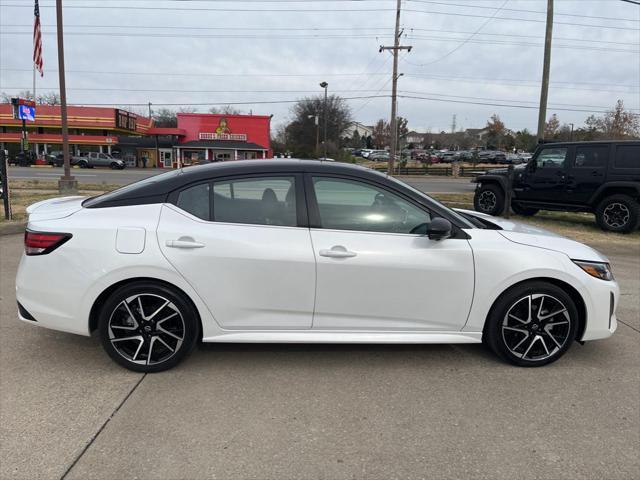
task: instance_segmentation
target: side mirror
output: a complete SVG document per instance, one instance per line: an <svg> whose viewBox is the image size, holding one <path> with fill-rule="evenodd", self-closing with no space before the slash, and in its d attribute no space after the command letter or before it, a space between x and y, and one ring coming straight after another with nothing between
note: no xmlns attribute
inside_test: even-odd
<svg viewBox="0 0 640 480"><path fill-rule="evenodd" d="M449 220L439 217L435 217L430 223L427 229L427 236L432 240L438 241L451 237L452 225Z"/></svg>

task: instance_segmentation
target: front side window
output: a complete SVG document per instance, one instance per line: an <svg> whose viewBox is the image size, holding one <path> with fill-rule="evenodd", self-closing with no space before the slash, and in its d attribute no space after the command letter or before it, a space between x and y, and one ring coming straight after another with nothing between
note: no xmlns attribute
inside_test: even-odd
<svg viewBox="0 0 640 480"><path fill-rule="evenodd" d="M559 169L564 168L565 163L568 149L566 148L546 148L541 150L539 154L536 159L536 164L537 168L544 169L552 168Z"/></svg>
<svg viewBox="0 0 640 480"><path fill-rule="evenodd" d="M326 177L313 177L313 184L322 228L331 229L410 234L424 233L430 220L429 213L417 207L400 197L384 189L365 183L351 180Z"/></svg>
<svg viewBox="0 0 640 480"><path fill-rule="evenodd" d="M213 220L220 222L267 225L282 226L297 226L295 178L290 176L280 177L260 177L236 179L213 182Z"/></svg>
<svg viewBox="0 0 640 480"><path fill-rule="evenodd" d="M588 146L586 147L576 147L576 155L574 165L577 168L597 168L606 166L608 158L609 146Z"/></svg>

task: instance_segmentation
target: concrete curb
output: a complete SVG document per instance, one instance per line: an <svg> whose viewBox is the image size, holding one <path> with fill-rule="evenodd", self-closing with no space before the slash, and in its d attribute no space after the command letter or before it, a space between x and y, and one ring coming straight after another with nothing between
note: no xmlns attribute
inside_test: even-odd
<svg viewBox="0 0 640 480"><path fill-rule="evenodd" d="M25 231L27 222L10 222L5 224L0 224L0 236L6 235L21 234Z"/></svg>

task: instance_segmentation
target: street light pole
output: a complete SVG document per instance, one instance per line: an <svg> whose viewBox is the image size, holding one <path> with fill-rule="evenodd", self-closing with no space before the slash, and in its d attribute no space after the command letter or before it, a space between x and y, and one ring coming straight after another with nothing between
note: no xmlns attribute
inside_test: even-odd
<svg viewBox="0 0 640 480"><path fill-rule="evenodd" d="M57 45L58 49L58 59L59 81L60 99L61 119L64 167L64 174L59 180L58 184L60 192L77 191L77 181L70 175L70 157L68 131L67 108L64 57L63 26L62 5L62 0L56 0Z"/></svg>
<svg viewBox="0 0 640 480"><path fill-rule="evenodd" d="M314 121L316 129L316 133L315 148L314 152L317 157L319 154L319 137L320 133L319 128L319 116L317 113L314 115L308 115L308 119L314 118Z"/></svg>
<svg viewBox="0 0 640 480"><path fill-rule="evenodd" d="M327 116L328 118L327 111L327 95L328 95L327 91L328 83L324 81L320 83L320 87L324 88L324 92L323 121L323 125L324 133L323 131L324 158L326 161L327 157Z"/></svg>

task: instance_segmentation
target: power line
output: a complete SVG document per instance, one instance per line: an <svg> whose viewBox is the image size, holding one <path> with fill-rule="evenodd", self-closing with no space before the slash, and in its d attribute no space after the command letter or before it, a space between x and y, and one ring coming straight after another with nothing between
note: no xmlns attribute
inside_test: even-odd
<svg viewBox="0 0 640 480"><path fill-rule="evenodd" d="M498 13L502 10L509 1L510 0L504 0L500 7L498 7L488 19L480 25L480 27L468 37L465 39L458 45L443 55L438 58L423 64L413 64L420 67L424 67L438 62L448 57L457 51L465 45L475 37L489 22L495 18Z"/></svg>
<svg viewBox="0 0 640 480"><path fill-rule="evenodd" d="M423 4L427 4L440 5L450 7L456 7L480 9L486 9L493 10L494 7L469 4L462 4L430 0L406 0L407 2L411 2ZM635 20L626 18L614 17L591 16L582 14L568 13L556 13L557 16L564 16L595 19L601 20L624 21L635 21ZM504 8L502 10L507 11L547 15L545 11L514 8Z"/></svg>
<svg viewBox="0 0 640 480"><path fill-rule="evenodd" d="M433 98L434 97L426 97L410 95L399 95L400 98L404 98L422 100L441 102L455 103L476 105L511 108L532 109L536 110L540 107L531 105L517 105L501 103L481 102L457 100ZM601 111L597 110L562 108L554 108L554 110L559 111L584 112L587 113L606 113L606 110Z"/></svg>
<svg viewBox="0 0 640 480"><path fill-rule="evenodd" d="M205 11L230 12L257 12L261 13L268 12L293 13L329 13L352 12L391 12L396 10L392 8L358 8L360 9L346 8L339 9L333 8L316 9L296 8L277 9L269 8L259 8L197 7L193 8L148 6L124 6L90 5L67 5L64 9L78 9L111 10L115 8L119 10L158 11L198 12ZM493 18L485 15L411 9L405 9L407 12L428 14L482 18ZM638 31L638 28L566 22L556 22L554 24L586 27L591 28L597 28ZM518 21L540 23L544 23L544 20L536 19L529 19L514 17L494 17L498 20ZM0 7L28 8L32 8L32 5L26 4L8 4L2 3ZM54 5L41 5L40 8L54 8Z"/></svg>

